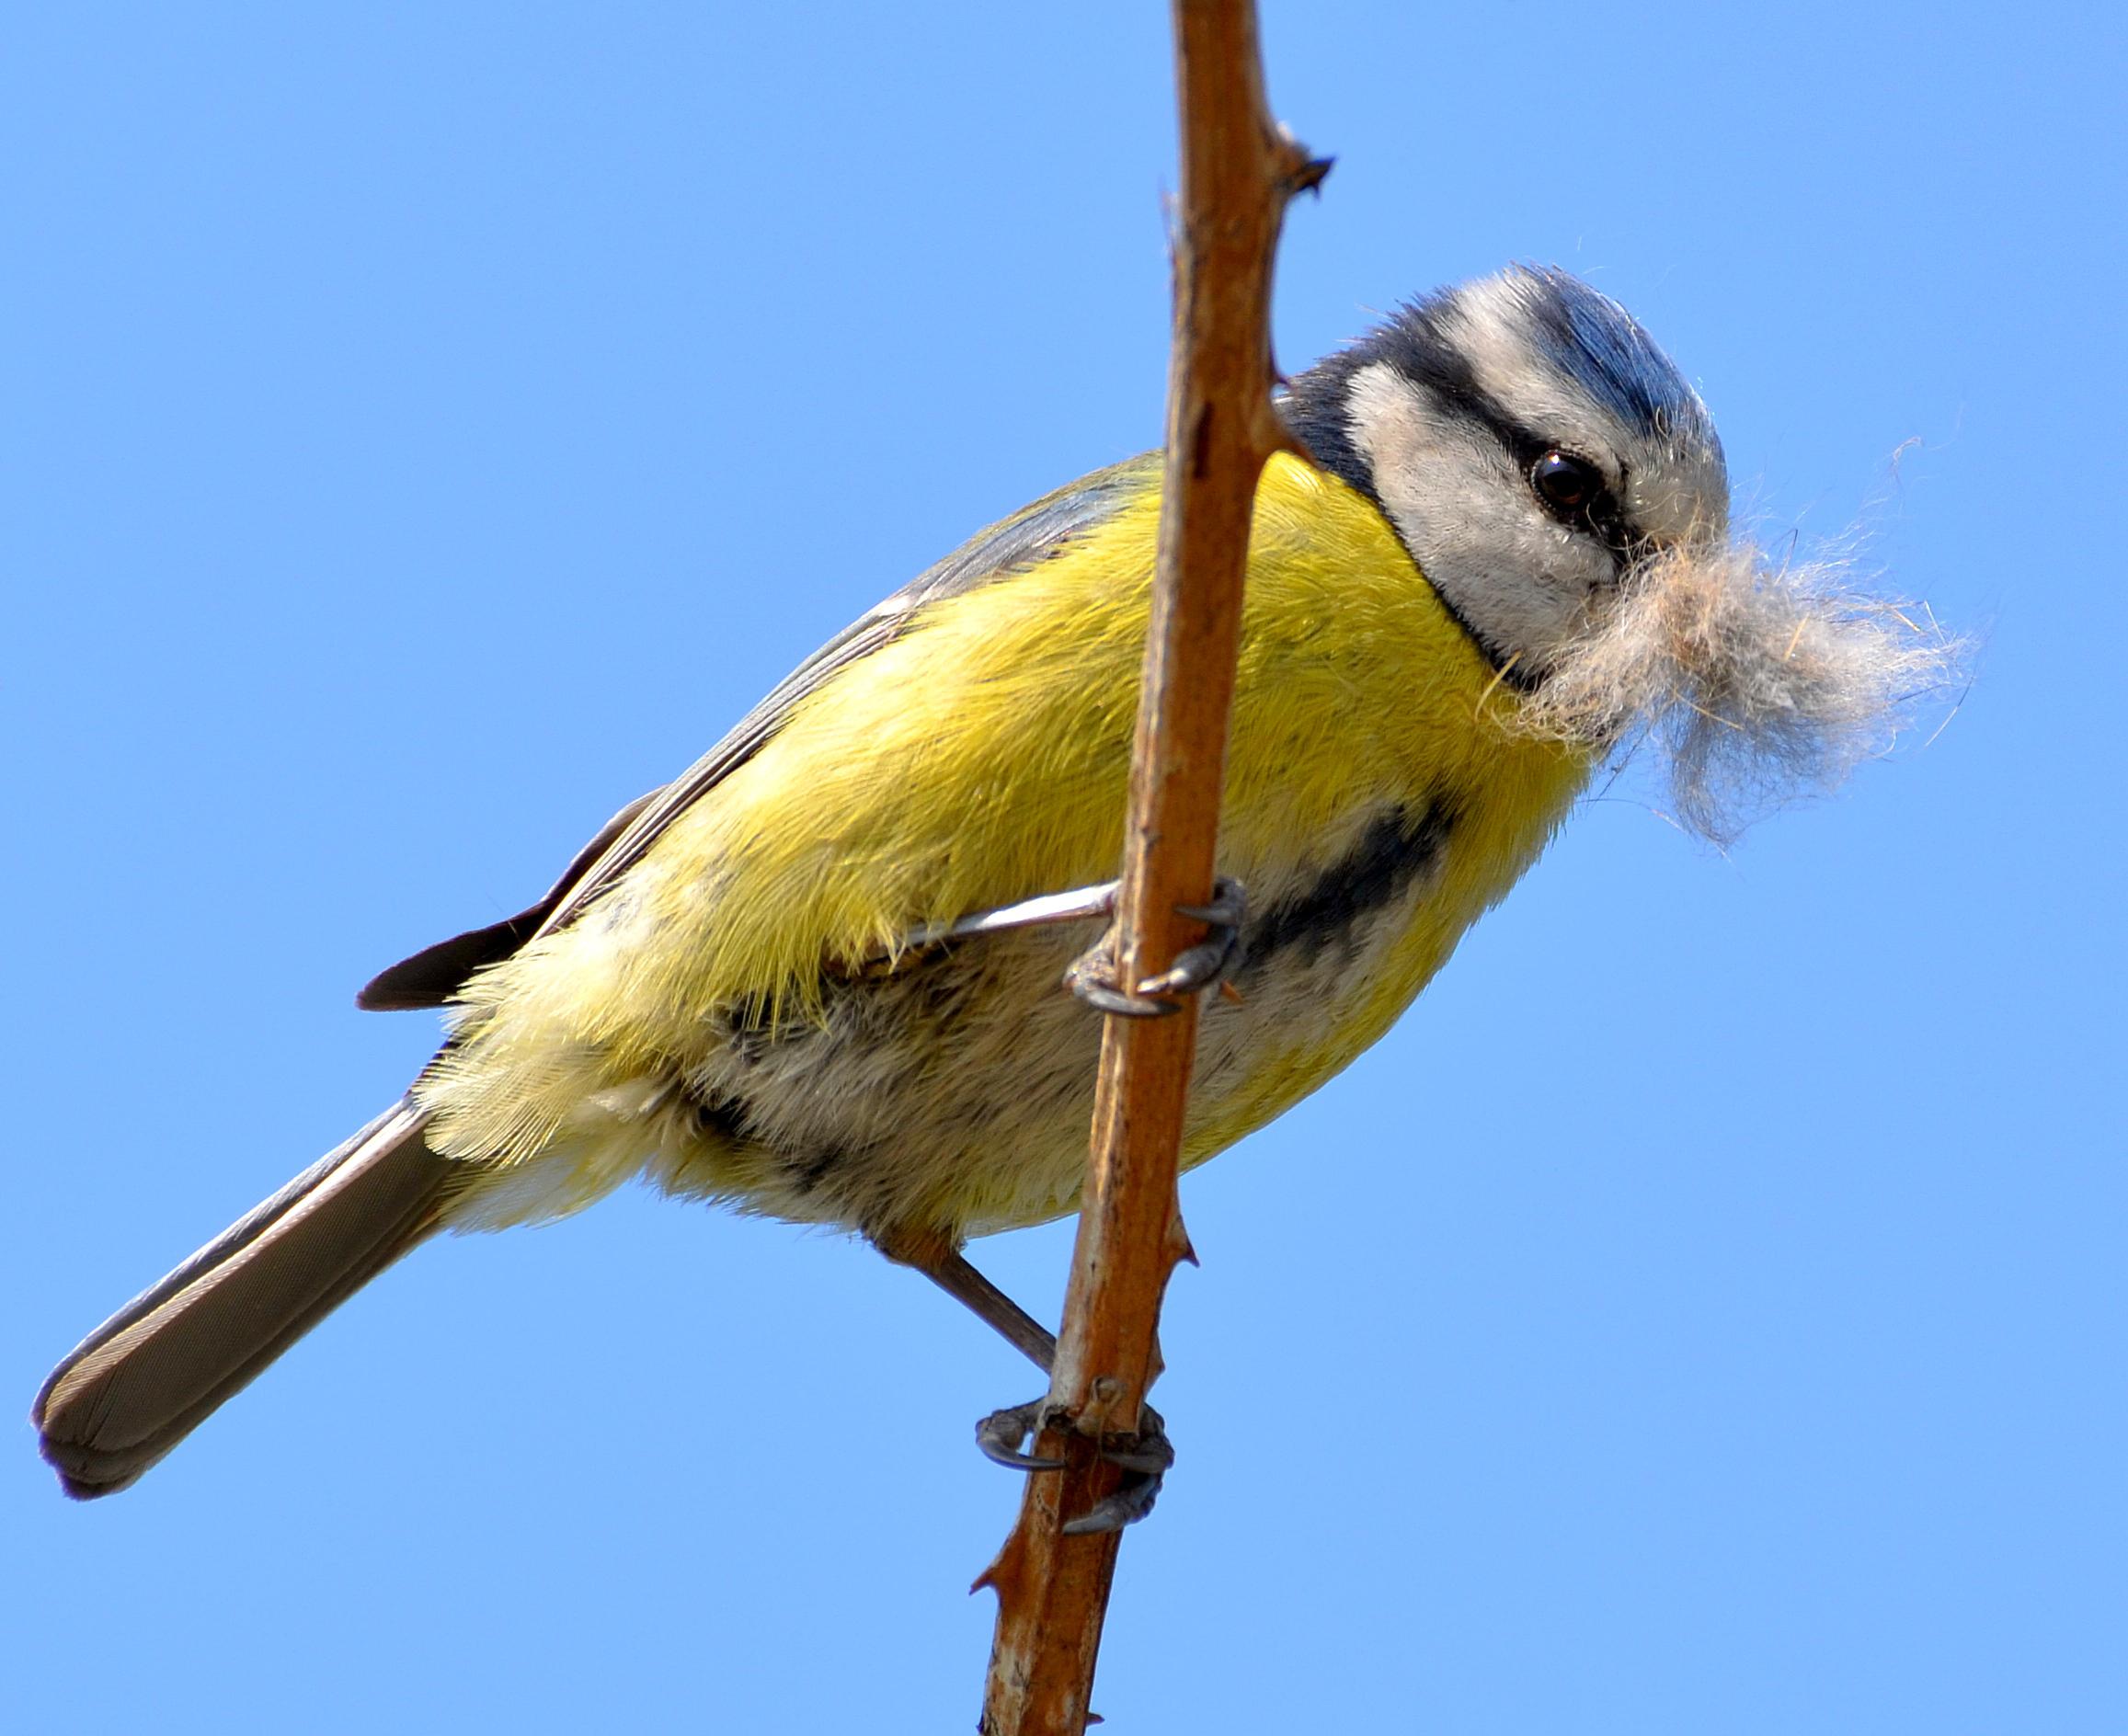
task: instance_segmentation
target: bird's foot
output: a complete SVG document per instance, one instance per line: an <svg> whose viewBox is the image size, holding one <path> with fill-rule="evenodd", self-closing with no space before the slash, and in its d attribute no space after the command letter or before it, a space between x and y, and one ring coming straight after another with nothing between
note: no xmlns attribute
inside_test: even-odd
<svg viewBox="0 0 2128 1736"><path fill-rule="evenodd" d="M1179 915L1206 923L1212 931L1206 940L1181 952L1169 969L1142 979L1129 992L1116 986L1114 929L1071 965L1065 976L1066 986L1085 1003L1102 1012L1138 1017L1163 1016L1179 1011L1185 997L1223 982L1238 958L1247 907L1246 892L1241 881L1223 875L1216 878L1214 897L1209 904L1175 907Z"/></svg>
<svg viewBox="0 0 2128 1736"><path fill-rule="evenodd" d="M1149 1405L1142 1407L1139 1429L1135 1433L1104 1434L1100 1445L1100 1456L1127 1473L1117 1488L1062 1527L1066 1535L1091 1535L1117 1530L1150 1514L1175 1456L1159 1413ZM1046 1398L993 1412L976 1424L977 1444L985 1456L1003 1467L1033 1473L1065 1469L1065 1461L1030 1455L1022 1449L1028 1437L1039 1432L1047 1404Z"/></svg>

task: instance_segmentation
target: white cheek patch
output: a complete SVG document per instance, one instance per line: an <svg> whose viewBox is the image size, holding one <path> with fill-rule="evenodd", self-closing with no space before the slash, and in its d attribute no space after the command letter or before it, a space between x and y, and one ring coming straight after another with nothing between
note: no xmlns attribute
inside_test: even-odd
<svg viewBox="0 0 2128 1736"><path fill-rule="evenodd" d="M1492 655L1527 669L1545 668L1583 621L1587 600L1613 576L1608 552L1567 531L1543 513L1514 465L1489 431L1440 408L1429 394L1386 362L1356 372L1348 385L1348 430L1355 447L1367 461L1377 494L1421 571Z"/></svg>

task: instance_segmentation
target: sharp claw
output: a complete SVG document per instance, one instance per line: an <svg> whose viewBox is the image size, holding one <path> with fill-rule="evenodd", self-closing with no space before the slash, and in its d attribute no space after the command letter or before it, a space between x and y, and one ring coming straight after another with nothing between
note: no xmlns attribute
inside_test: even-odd
<svg viewBox="0 0 2128 1736"><path fill-rule="evenodd" d="M1032 1474L1058 1471L1067 1468L1065 1461L1030 1455L1013 1449L995 1446L978 1441L978 1445L988 1459L1002 1468Z"/></svg>
<svg viewBox="0 0 2128 1736"><path fill-rule="evenodd" d="M1102 1012L1132 1017L1158 1017L1179 1011L1181 998L1222 981L1240 951L1247 899L1241 882L1224 875L1216 878L1214 900L1204 905L1176 906L1178 914L1210 926L1212 936L1183 951L1166 970L1139 980L1134 992L1124 992L1108 980L1115 967L1107 954L1111 937L1078 961L1067 974L1067 982L1081 1001Z"/></svg>
<svg viewBox="0 0 2128 1736"><path fill-rule="evenodd" d="M1104 1438L1101 1453L1102 1458L1125 1469L1156 1478L1174 1465L1175 1451L1165 1433L1163 1417L1149 1404L1141 1407L1139 1429L1135 1435L1109 1435Z"/></svg>
<svg viewBox="0 0 2128 1736"><path fill-rule="evenodd" d="M1174 1464L1173 1448L1161 1436L1151 1441L1126 1449L1103 1451L1102 1458L1127 1471L1157 1479Z"/></svg>
<svg viewBox="0 0 2128 1736"><path fill-rule="evenodd" d="M1138 984L1139 995L1173 994L1196 991L1221 980L1232 965L1240 947L1247 900L1241 883L1226 875L1216 879L1214 900L1207 905L1176 906L1178 915L1207 924L1214 931L1208 939L1182 952L1169 969Z"/></svg>
<svg viewBox="0 0 2128 1736"><path fill-rule="evenodd" d="M1229 929L1238 928L1246 918L1247 897L1243 883L1230 876L1216 876L1213 900L1204 905L1177 905L1176 914L1218 928Z"/></svg>
<svg viewBox="0 0 2128 1736"><path fill-rule="evenodd" d="M1134 1436L1108 1436L1100 1456L1130 1473L1123 1483L1087 1512L1061 1527L1068 1536L1093 1535L1119 1529L1144 1518L1152 1511L1165 1475L1176 1458L1159 1413L1149 1406L1143 1410L1140 1432Z"/></svg>
<svg viewBox="0 0 2128 1736"><path fill-rule="evenodd" d="M1227 930L1220 940L1204 942L1184 950L1168 970L1140 981L1137 988L1139 996L1171 995L1205 988L1220 977L1235 950L1234 931Z"/></svg>
<svg viewBox="0 0 2128 1736"><path fill-rule="evenodd" d="M1160 1477L1133 1478L1078 1518L1066 1522L1060 1529L1067 1536L1094 1535L1118 1530L1147 1516L1152 1511L1161 1486Z"/></svg>
<svg viewBox="0 0 2128 1736"><path fill-rule="evenodd" d="M1028 1472L1061 1470L1065 1461L1028 1455L1019 1450L1020 1443L1035 1431L1044 1401L1040 1400L991 1412L976 1424L976 1444L987 1458L1005 1468Z"/></svg>
<svg viewBox="0 0 2128 1736"><path fill-rule="evenodd" d="M1070 980L1072 992L1086 1004L1099 1011L1131 1017L1159 1017L1170 1015L1179 1011L1179 1005L1172 1001L1144 999L1127 995L1118 989L1085 976L1075 976Z"/></svg>
<svg viewBox="0 0 2128 1736"><path fill-rule="evenodd" d="M1079 1517L1061 1527L1067 1536L1100 1535L1139 1521L1152 1511L1166 1472L1175 1456L1158 1412L1148 1407L1144 1410L1138 1434L1108 1436L1100 1456L1128 1473L1121 1485ZM1063 1470L1064 1462L1021 1452L1020 1444L1039 1428L1046 1399L994 1411L976 1424L977 1444L985 1456L1001 1466L1028 1473Z"/></svg>

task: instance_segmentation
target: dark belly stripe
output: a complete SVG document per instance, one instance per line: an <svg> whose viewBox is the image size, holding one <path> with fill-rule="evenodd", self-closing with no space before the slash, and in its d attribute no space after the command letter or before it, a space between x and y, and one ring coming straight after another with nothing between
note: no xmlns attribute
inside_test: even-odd
<svg viewBox="0 0 2128 1736"><path fill-rule="evenodd" d="M1374 820L1353 849L1325 870L1310 887L1271 907L1245 927L1240 975L1259 967L1279 951L1296 947L1304 962L1311 962L1330 946L1350 943L1355 928L1366 916L1398 900L1415 880L1434 868L1445 847L1453 824L1447 805L1435 802L1418 809L1395 806Z"/></svg>

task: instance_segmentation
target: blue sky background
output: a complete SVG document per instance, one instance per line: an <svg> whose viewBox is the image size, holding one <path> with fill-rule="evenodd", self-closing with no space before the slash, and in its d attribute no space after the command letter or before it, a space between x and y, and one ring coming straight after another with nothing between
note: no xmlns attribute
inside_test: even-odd
<svg viewBox="0 0 2128 1736"><path fill-rule="evenodd" d="M1713 405L1742 495L1775 533L1868 528L1890 584L1985 639L1978 682L1941 738L1714 856L1654 817L1633 780L1590 807L1390 1038L1336 1084L1184 1184L1201 1268L1173 1286L1162 1399L1183 1457L1156 1521L1129 1536L1096 1703L1116 1730L2116 1732L2128 1727L2128 1387L2123 1387L2121 781L2123 28L2114 6L1464 9L1274 0L1265 25L1275 105L1338 169L1290 223L1278 298L1281 356L1298 366L1402 296L1523 257L1580 269L1640 314ZM984 521L1158 437L1168 318L1161 195L1173 182L1168 49L1159 7L103 6L17 9L0 89L5 211L4 710L14 1180L0 1278L0 1376L18 1406L77 1335L394 1096L434 1041L429 1018L357 1014L355 986L415 946L520 908L618 804L677 771L817 642ZM1024 1369L949 1303L856 1244L628 1194L558 1228L433 1246L351 1304L131 1494L85 1509L61 1501L20 1423L0 1462L2 1720L163 1730L965 1730L974 1721L992 1605L965 1591L1009 1525L1017 1490L968 1445L972 1418L1032 1390ZM979 1261L1043 1313L1060 1294L1069 1229L984 1243Z"/></svg>

